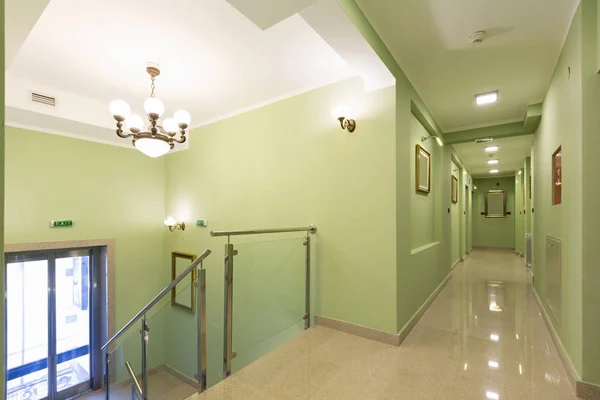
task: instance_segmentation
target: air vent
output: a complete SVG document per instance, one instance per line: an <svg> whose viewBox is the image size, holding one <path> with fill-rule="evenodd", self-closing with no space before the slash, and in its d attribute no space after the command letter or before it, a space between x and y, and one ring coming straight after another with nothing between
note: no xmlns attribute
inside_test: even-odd
<svg viewBox="0 0 600 400"><path fill-rule="evenodd" d="M475 142L478 143L489 143L493 141L493 138L479 138L481 139L476 139Z"/></svg>
<svg viewBox="0 0 600 400"><path fill-rule="evenodd" d="M33 103L42 104L47 106L54 107L56 106L56 98L38 93L32 91L31 96L31 100Z"/></svg>

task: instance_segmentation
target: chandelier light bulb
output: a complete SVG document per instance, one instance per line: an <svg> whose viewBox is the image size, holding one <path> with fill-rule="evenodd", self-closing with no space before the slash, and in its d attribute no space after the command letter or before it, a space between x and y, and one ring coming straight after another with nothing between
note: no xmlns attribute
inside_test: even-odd
<svg viewBox="0 0 600 400"><path fill-rule="evenodd" d="M178 132L179 128L177 122L172 118L166 118L163 122L163 126L164 130L168 133L174 133Z"/></svg>
<svg viewBox="0 0 600 400"><path fill-rule="evenodd" d="M120 117L124 119L129 115L131 111L130 107L127 102L126 102L122 100L115 100L110 103L110 104L109 108L112 116L115 117Z"/></svg>
<svg viewBox="0 0 600 400"><path fill-rule="evenodd" d="M149 115L157 115L159 118L164 112L164 105L159 99L151 97L146 100L144 104L144 108L145 112Z"/></svg>
<svg viewBox="0 0 600 400"><path fill-rule="evenodd" d="M125 122L126 128L135 133L140 132L143 127L144 124L142 119L139 115L135 114L132 114L127 117Z"/></svg>
<svg viewBox="0 0 600 400"><path fill-rule="evenodd" d="M177 110L174 114L174 119L181 128L181 126L188 127L191 121L191 116L187 111L183 110Z"/></svg>
<svg viewBox="0 0 600 400"><path fill-rule="evenodd" d="M169 152L170 147L168 143L162 140L150 138L140 138L135 143L135 147L143 153L150 157L154 158L159 157Z"/></svg>

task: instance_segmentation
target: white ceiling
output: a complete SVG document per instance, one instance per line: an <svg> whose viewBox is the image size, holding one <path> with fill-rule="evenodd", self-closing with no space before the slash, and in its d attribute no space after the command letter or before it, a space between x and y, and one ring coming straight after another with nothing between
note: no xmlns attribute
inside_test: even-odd
<svg viewBox="0 0 600 400"><path fill-rule="evenodd" d="M480 144L473 142L452 145L465 164L466 169L475 177L488 177L492 175L488 172L492 169L499 169L498 175L514 175L516 171L522 169L526 158L530 156L533 139L533 135L524 135L506 138L496 139L491 143ZM497 153L488 153L484 150L486 146L491 146L494 145L499 146ZM500 160L497 165L488 165L487 161L491 158Z"/></svg>
<svg viewBox="0 0 600 400"><path fill-rule="evenodd" d="M527 105L542 102L579 0L454 0L400 0L390 1L356 0L359 5L426 103L444 132L523 120ZM476 108L474 104L474 95L494 90L500 90L500 101L494 105ZM475 47L468 44L468 37L477 30L486 30L490 36L482 45Z"/></svg>
<svg viewBox="0 0 600 400"><path fill-rule="evenodd" d="M16 109L39 113L35 126L49 124L48 130L61 131L61 119L105 128L105 133L94 132L92 140L120 142L100 135L113 135L114 122L107 111L110 100L121 98L129 102L134 112L143 113L143 102L150 92L150 81L145 69L147 62L159 63L162 71L156 82L156 95L165 103L167 115L179 108L187 109L192 115L192 127L199 126L357 75L363 77L367 89L393 85L393 78L334 0L261 0L255 3L251 15L246 16L225 0L102 0L51 0L47 7L28 16L34 21L43 12L22 45L7 33L7 44L20 49L7 71L7 121L30 115ZM346 19L340 29L343 35L351 38L339 52L334 48L336 36L325 30L323 21L329 19ZM30 90L57 97L57 107L53 109L31 103L28 99ZM6 0L13 4L14 15L26 13L29 7L20 0ZM273 12L273 2L284 1L286 5ZM12 121L14 125L23 125L32 119ZM245 1L232 0L241 10ZM258 20L268 28L264 30L256 24ZM64 129L73 129L72 124L64 123ZM302 10L306 15L294 13Z"/></svg>

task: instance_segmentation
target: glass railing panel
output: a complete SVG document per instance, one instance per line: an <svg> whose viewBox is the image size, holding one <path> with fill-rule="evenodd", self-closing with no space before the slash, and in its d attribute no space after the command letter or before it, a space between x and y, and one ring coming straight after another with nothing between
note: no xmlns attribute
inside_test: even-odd
<svg viewBox="0 0 600 400"><path fill-rule="evenodd" d="M232 374L300 333L304 330L305 296L305 237L290 238L242 243L236 243L234 247L238 254L234 256L233 301L233 350L235 357L232 361Z"/></svg>
<svg viewBox="0 0 600 400"><path fill-rule="evenodd" d="M125 363L129 362L140 380L141 376L141 337L138 329L131 328L127 333L120 337L110 350L108 367L109 395L111 400L131 400L130 392L131 380L125 367Z"/></svg>
<svg viewBox="0 0 600 400"><path fill-rule="evenodd" d="M147 347L148 383L148 395L151 400L158 399L183 400L198 392L197 373L197 358L199 353L197 331L197 318L199 314L195 304L197 293L190 277L177 286L175 296L168 295L147 314L147 322L149 329L149 338Z"/></svg>

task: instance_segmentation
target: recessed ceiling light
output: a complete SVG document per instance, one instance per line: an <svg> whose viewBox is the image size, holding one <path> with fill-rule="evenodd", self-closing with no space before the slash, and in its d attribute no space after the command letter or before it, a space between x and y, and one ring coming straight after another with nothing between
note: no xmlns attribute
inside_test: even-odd
<svg viewBox="0 0 600 400"><path fill-rule="evenodd" d="M485 146L485 151L488 152L495 152L497 151L499 147L497 146L487 146L486 148Z"/></svg>
<svg viewBox="0 0 600 400"><path fill-rule="evenodd" d="M489 161L488 159L488 164L493 165L498 164L499 161L496 159L490 159Z"/></svg>
<svg viewBox="0 0 600 400"><path fill-rule="evenodd" d="M491 340L495 342L498 342L499 340L499 335L497 334L491 334L490 337Z"/></svg>
<svg viewBox="0 0 600 400"><path fill-rule="evenodd" d="M499 170L497 169L492 169L494 170L490 170L490 173L494 174L499 172Z"/></svg>
<svg viewBox="0 0 600 400"><path fill-rule="evenodd" d="M491 359L489 362L488 360L488 365L490 368L497 369L499 367L499 363L496 361L492 361Z"/></svg>
<svg viewBox="0 0 600 400"><path fill-rule="evenodd" d="M494 91L492 92L480 94L475 96L476 102L476 104L479 106L494 103L498 101L498 91Z"/></svg>

